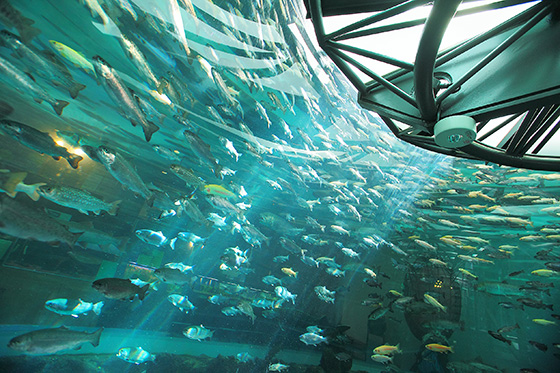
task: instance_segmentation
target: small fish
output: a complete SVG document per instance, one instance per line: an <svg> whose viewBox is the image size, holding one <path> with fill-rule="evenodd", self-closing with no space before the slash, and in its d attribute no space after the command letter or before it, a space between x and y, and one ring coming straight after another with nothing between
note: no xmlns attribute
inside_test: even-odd
<svg viewBox="0 0 560 373"><path fill-rule="evenodd" d="M271 371L280 372L289 368L289 365L285 365L280 363L277 363L273 364L269 364L268 369L268 371Z"/></svg>
<svg viewBox="0 0 560 373"><path fill-rule="evenodd" d="M377 362L385 364L388 364L393 362L392 357L386 355L378 354L373 354L372 356L371 354L371 359Z"/></svg>
<svg viewBox="0 0 560 373"><path fill-rule="evenodd" d="M396 353L402 353L402 352L399 348L399 344L395 345L397 346L387 345L382 345L377 347L372 351L376 354L385 355L392 355Z"/></svg>
<svg viewBox="0 0 560 373"><path fill-rule="evenodd" d="M99 315L104 304L103 301L95 303L85 302L80 299L76 301L70 301L64 298L55 299L49 300L45 302L45 308L53 312L57 313L61 315L69 315L73 317L77 317L82 314L87 315L88 312L93 311L97 315Z"/></svg>
<svg viewBox="0 0 560 373"><path fill-rule="evenodd" d="M433 297L430 295L426 293L425 292L424 297L425 302L430 304L442 311L447 312L447 307L444 306L440 303Z"/></svg>
<svg viewBox="0 0 560 373"><path fill-rule="evenodd" d="M307 345L311 345L316 346L321 343L327 343L327 338L324 337L320 335L316 334L312 332L308 332L299 336L300 341L301 341Z"/></svg>
<svg viewBox="0 0 560 373"><path fill-rule="evenodd" d="M331 225L330 227L333 231L342 235L342 234L346 234L346 235L350 236L350 231L347 230L340 226L336 225Z"/></svg>
<svg viewBox="0 0 560 373"><path fill-rule="evenodd" d="M452 347L434 343L431 344L425 345L426 348L432 351L434 351L440 353L446 353L450 352L452 353L454 352Z"/></svg>
<svg viewBox="0 0 560 373"><path fill-rule="evenodd" d="M236 150L232 141L224 137L220 136L219 140L220 140L221 143L231 156L235 158L236 162L238 162L240 156L242 156L242 153L240 153Z"/></svg>
<svg viewBox="0 0 560 373"><path fill-rule="evenodd" d="M177 215L177 213L176 211L172 209L167 209L169 210L162 210L161 212L156 219L157 220L162 220L173 217Z"/></svg>
<svg viewBox="0 0 560 373"><path fill-rule="evenodd" d="M193 310L195 307L189 300L187 296L185 296L178 294L169 294L168 299L174 306L178 307L181 312L189 313L189 311Z"/></svg>
<svg viewBox="0 0 560 373"><path fill-rule="evenodd" d="M509 277L513 277L518 275L524 272L524 270L521 270L513 272L508 275Z"/></svg>
<svg viewBox="0 0 560 373"><path fill-rule="evenodd" d="M196 326L192 326L187 328L183 330L183 333L187 338L195 340L200 341L207 338L211 338L213 336L214 332L214 331L207 329L201 324L202 325Z"/></svg>
<svg viewBox="0 0 560 373"><path fill-rule="evenodd" d="M85 56L80 52L76 51L60 42L53 40L49 40L51 47L63 57L74 65L82 69L87 73L91 75L95 76L95 70L93 64L87 60Z"/></svg>
<svg viewBox="0 0 560 373"><path fill-rule="evenodd" d="M532 319L532 321L540 325L547 326L553 325L557 325L556 321L552 321L544 319Z"/></svg>
<svg viewBox="0 0 560 373"><path fill-rule="evenodd" d="M125 348L120 348L116 356L124 361L138 365L138 364L142 364L149 361L155 361L156 355L151 354L143 349L142 347L123 347Z"/></svg>
<svg viewBox="0 0 560 373"><path fill-rule="evenodd" d="M246 363L254 359L253 355L252 357L248 352L244 352L240 353L237 353L235 357L237 361L242 363Z"/></svg>
<svg viewBox="0 0 560 373"><path fill-rule="evenodd" d="M488 333L494 338L498 340L506 343L510 345L512 344L512 341L506 338L501 334L498 332L490 331L489 329Z"/></svg>
<svg viewBox="0 0 560 373"><path fill-rule="evenodd" d="M276 286L275 288L275 292L277 296L287 301L291 301L294 305L295 304L295 300L297 296L296 294L293 294L288 291L285 287L281 286Z"/></svg>
<svg viewBox="0 0 560 373"><path fill-rule="evenodd" d="M161 247L165 245L168 241L161 231L154 231L147 229L140 229L135 231L136 236L144 242L157 247Z"/></svg>
<svg viewBox="0 0 560 373"><path fill-rule="evenodd" d="M510 332L516 329L520 329L520 327L518 323L514 324L516 325L505 326L497 330L497 332L501 334Z"/></svg>
<svg viewBox="0 0 560 373"><path fill-rule="evenodd" d="M530 340L529 343L540 350L544 352L546 352L548 350L548 346L545 344L539 342L533 341Z"/></svg>
<svg viewBox="0 0 560 373"><path fill-rule="evenodd" d="M213 184L209 184L204 186L203 191L206 194L211 195L222 196L220 197L230 198L235 197L235 194L227 189L220 185Z"/></svg>

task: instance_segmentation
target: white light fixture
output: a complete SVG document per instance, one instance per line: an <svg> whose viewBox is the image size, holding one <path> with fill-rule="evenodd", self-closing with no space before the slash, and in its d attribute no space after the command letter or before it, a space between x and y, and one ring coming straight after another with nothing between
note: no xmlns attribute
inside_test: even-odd
<svg viewBox="0 0 560 373"><path fill-rule="evenodd" d="M474 119L468 116L449 116L437 122L434 127L434 137L435 143L439 146L447 148L457 148L465 146L473 142L476 137L476 123Z"/></svg>

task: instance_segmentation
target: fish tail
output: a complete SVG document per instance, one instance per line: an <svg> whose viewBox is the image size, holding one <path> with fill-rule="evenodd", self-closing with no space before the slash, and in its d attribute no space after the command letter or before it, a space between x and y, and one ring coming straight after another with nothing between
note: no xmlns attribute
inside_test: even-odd
<svg viewBox="0 0 560 373"><path fill-rule="evenodd" d="M83 157L74 154L67 157L66 158L68 162L72 168L77 169L80 161L83 160Z"/></svg>
<svg viewBox="0 0 560 373"><path fill-rule="evenodd" d="M27 186L27 188L23 191L34 201L38 201L40 198L40 196L38 192L37 191L38 188L44 185L48 185L45 183L37 183Z"/></svg>
<svg viewBox="0 0 560 373"><path fill-rule="evenodd" d="M145 299L146 294L150 287L150 284L146 284L141 288L139 294L138 292L138 296L141 301Z"/></svg>
<svg viewBox="0 0 560 373"><path fill-rule="evenodd" d="M151 139L152 135L160 129L159 127L152 122L148 121L147 120L147 125L143 128L146 141L149 142Z"/></svg>
<svg viewBox="0 0 560 373"><path fill-rule="evenodd" d="M119 208L120 203L123 202L120 200L118 200L111 203L111 207L109 211L108 210L109 215L115 216L116 215Z"/></svg>
<svg viewBox="0 0 560 373"><path fill-rule="evenodd" d="M98 330L91 334L92 338L92 340L90 341L93 346L96 347L99 345L101 333L103 332L104 328L102 327L98 329ZM100 303L102 303L101 301Z"/></svg>
<svg viewBox="0 0 560 373"><path fill-rule="evenodd" d="M74 247L76 243L82 235L84 233L82 232L78 233L70 233L70 239L71 240L65 241L69 246Z"/></svg>
<svg viewBox="0 0 560 373"><path fill-rule="evenodd" d="M548 307L552 312L553 310L553 304L548 305L545 307Z"/></svg>
<svg viewBox="0 0 560 373"><path fill-rule="evenodd" d="M104 306L104 302L102 301L99 302L94 304L92 309L95 314L98 315L99 315L103 306Z"/></svg>
<svg viewBox="0 0 560 373"><path fill-rule="evenodd" d="M51 105L56 113L56 114L60 116L61 115L63 110L69 103L69 102L61 100L57 100L53 103L51 103Z"/></svg>
<svg viewBox="0 0 560 373"><path fill-rule="evenodd" d="M74 83L68 90L70 95L72 99L75 99L78 95L80 91L86 88L86 85L84 85L80 83Z"/></svg>
<svg viewBox="0 0 560 373"><path fill-rule="evenodd" d="M19 183L23 181L27 175L27 172L17 172L15 173L11 173L9 179L2 185L2 189L11 197L15 197L17 193L15 189Z"/></svg>
<svg viewBox="0 0 560 373"><path fill-rule="evenodd" d="M24 22L25 26L25 27L20 30L18 30L20 35L19 35L22 41L26 44L28 44L35 37L41 33L41 30L35 27L31 26L30 25L34 23L31 19L30 21L32 22Z"/></svg>
<svg viewBox="0 0 560 373"><path fill-rule="evenodd" d="M156 198L155 194L151 193L149 197L146 199L146 203L149 207L153 207L154 202L155 200L155 196Z"/></svg>

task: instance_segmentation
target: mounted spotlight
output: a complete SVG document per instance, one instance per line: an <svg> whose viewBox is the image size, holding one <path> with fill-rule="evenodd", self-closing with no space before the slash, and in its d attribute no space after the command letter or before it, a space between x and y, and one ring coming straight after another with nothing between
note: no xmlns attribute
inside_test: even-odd
<svg viewBox="0 0 560 373"><path fill-rule="evenodd" d="M560 37L560 2L553 0L532 1L524 0L467 1L451 0L377 0L360 0L341 3L333 0L305 0L320 46L359 91L358 104L377 113L396 136L410 143L439 153L523 168L560 171L560 100L560 49L556 46ZM495 17L508 14L502 22L487 26ZM399 50L412 55L398 58L391 53ZM327 32L326 28L344 21L343 25ZM458 38L452 44L441 46L451 37ZM406 43L415 39L419 42L412 47ZM462 21L463 32L457 30ZM386 36L401 35L400 39Z"/></svg>

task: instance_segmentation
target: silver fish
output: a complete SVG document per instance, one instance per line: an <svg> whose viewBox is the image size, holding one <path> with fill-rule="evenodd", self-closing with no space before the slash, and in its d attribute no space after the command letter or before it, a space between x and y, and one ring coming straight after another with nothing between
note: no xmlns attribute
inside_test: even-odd
<svg viewBox="0 0 560 373"><path fill-rule="evenodd" d="M80 237L82 233L71 233L63 226L40 209L31 209L14 200L5 197L0 199L0 232L16 237L24 239L32 239L43 242L48 242L52 243L59 242L65 242L72 247Z"/></svg>
<svg viewBox="0 0 560 373"><path fill-rule="evenodd" d="M116 71L104 60L99 56L94 56L93 59L95 71L100 83L104 88L109 96L119 107L123 112L124 116L129 119L133 126L140 124L143 129L146 141L150 141L153 134L160 129L159 127L146 119L142 110L128 88L124 83Z"/></svg>
<svg viewBox="0 0 560 373"><path fill-rule="evenodd" d="M97 215L103 210L111 215L115 216L121 201L117 201L110 203L104 201L92 195L88 191L66 186L55 186L43 185L38 188L39 195L59 205L75 209L86 214L91 211Z"/></svg>
<svg viewBox="0 0 560 373"><path fill-rule="evenodd" d="M55 99L43 88L36 83L32 78L21 71L9 62L1 57L0 58L0 75L13 84L13 87L18 89L30 95L38 102L46 101L50 104L57 115L61 115L63 110L69 103L66 101Z"/></svg>
<svg viewBox="0 0 560 373"><path fill-rule="evenodd" d="M123 185L132 191L138 194L147 200L148 205L153 204L153 194L146 186L132 165L123 157L118 153L104 146L100 146L96 151L97 156L101 162L113 177Z"/></svg>
<svg viewBox="0 0 560 373"><path fill-rule="evenodd" d="M34 128L19 122L5 119L0 120L0 129L5 133L13 138L23 145L40 153L50 155L53 159L58 160L62 157L66 159L72 168L77 169L83 157L70 153L67 149L56 144L53 138L48 133L40 131Z"/></svg>

